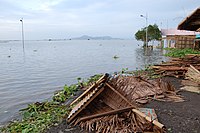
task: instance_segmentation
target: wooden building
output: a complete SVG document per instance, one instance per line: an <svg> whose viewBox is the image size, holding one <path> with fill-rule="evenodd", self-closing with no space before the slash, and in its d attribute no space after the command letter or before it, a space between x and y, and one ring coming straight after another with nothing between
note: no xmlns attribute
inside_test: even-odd
<svg viewBox="0 0 200 133"><path fill-rule="evenodd" d="M198 34L200 34L200 32L190 31L183 30L169 29L162 29L161 31L163 36L166 36L161 39L166 40L167 46L167 47L172 48L180 48L178 49L189 48L198 49L197 45L195 45L195 41L197 33Z"/></svg>
<svg viewBox="0 0 200 133"><path fill-rule="evenodd" d="M200 32L200 7L198 8L188 16L178 25L178 29L181 30L186 30ZM200 40L197 36L194 40L194 46L196 49L200 49Z"/></svg>
<svg viewBox="0 0 200 133"><path fill-rule="evenodd" d="M200 7L199 7L182 21L180 23L177 29L162 29L161 31L163 36L165 36L161 39L166 40L167 44L167 47L178 48L182 49L183 48L187 48L200 49L200 39L196 36L200 35Z"/></svg>

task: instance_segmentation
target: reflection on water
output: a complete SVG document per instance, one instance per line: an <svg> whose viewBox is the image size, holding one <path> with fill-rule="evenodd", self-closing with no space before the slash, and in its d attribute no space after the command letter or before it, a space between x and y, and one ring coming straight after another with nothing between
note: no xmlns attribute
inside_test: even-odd
<svg viewBox="0 0 200 133"><path fill-rule="evenodd" d="M167 59L167 57L163 56L165 53L165 51L161 49L136 49L136 61L138 64L137 63L138 68L142 69L143 68L148 65L152 64L156 64L160 62L168 60Z"/></svg>
<svg viewBox="0 0 200 133"><path fill-rule="evenodd" d="M62 88L66 84L71 84L76 82L77 77L86 78L97 73L111 73L122 70L122 68L129 68L129 70L133 70L137 68L144 68L145 65L157 63L166 60L166 58L162 56L164 51L158 49L145 51L139 47L135 41L131 40L94 41L89 41L26 41L25 52L24 54L23 51L21 42L8 42L0 44L0 93L0 123L4 122L9 120L18 114L18 110L27 106L28 103L50 99L54 92L55 91ZM115 55L120 58L113 59Z"/></svg>

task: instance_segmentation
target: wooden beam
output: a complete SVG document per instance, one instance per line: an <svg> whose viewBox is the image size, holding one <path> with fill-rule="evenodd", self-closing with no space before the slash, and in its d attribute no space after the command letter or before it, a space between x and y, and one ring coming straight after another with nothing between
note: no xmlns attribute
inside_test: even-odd
<svg viewBox="0 0 200 133"><path fill-rule="evenodd" d="M81 112L85 107L99 95L105 88L103 87L101 88L100 89L98 92L96 92L94 96L93 95L91 99L88 100L90 101L88 101L76 112L66 121L70 123L75 117L75 116Z"/></svg>
<svg viewBox="0 0 200 133"><path fill-rule="evenodd" d="M130 100L128 100L121 94L111 86L107 83L104 84L107 86L112 90L124 100L131 106L136 108L136 106L135 106L130 102L128 101Z"/></svg>
<svg viewBox="0 0 200 133"><path fill-rule="evenodd" d="M161 129L165 130L167 128L165 126L156 120L152 120L151 118L140 111L136 109L132 109L133 112L140 116L144 118L148 121L152 123L156 126L160 128Z"/></svg>
<svg viewBox="0 0 200 133"><path fill-rule="evenodd" d="M127 108L118 109L106 112L98 114L93 115L80 118L80 119L78 123L77 121L78 124L80 121L83 121L95 118L100 117L107 115L111 115L119 113L128 111L134 108L132 107L125 107Z"/></svg>
<svg viewBox="0 0 200 133"><path fill-rule="evenodd" d="M106 77L107 79L108 75L106 74L105 73L102 77L91 86L89 86L91 87L86 90L77 98L70 104L70 106L77 102L79 100L93 88L100 84L101 83L105 80Z"/></svg>

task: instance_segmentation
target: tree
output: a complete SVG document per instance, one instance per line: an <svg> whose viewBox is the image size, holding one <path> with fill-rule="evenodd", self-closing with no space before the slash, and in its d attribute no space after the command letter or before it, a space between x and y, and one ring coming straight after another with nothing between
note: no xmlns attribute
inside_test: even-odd
<svg viewBox="0 0 200 133"><path fill-rule="evenodd" d="M144 46L146 46L146 28L147 28L148 34L147 32L148 38L147 36L148 40L147 39L148 43L149 41L156 40L161 40L159 39L163 36L161 36L161 32L156 24L152 25L149 25L148 28L146 27L141 29L142 30L138 30L135 34L136 41L137 40L139 40L144 42Z"/></svg>

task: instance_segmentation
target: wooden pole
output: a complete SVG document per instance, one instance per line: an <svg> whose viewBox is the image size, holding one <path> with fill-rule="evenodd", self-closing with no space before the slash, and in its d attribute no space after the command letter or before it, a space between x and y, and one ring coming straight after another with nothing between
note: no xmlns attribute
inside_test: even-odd
<svg viewBox="0 0 200 133"><path fill-rule="evenodd" d="M139 115L144 118L148 121L152 123L156 126L160 128L165 130L165 126L156 120L153 120L148 116L136 109L132 109L133 112Z"/></svg>
<svg viewBox="0 0 200 133"><path fill-rule="evenodd" d="M106 112L98 114L93 115L80 118L80 120L76 123L80 123L78 122L83 121L95 118L100 117L107 115L111 115L119 113L128 111L134 108L132 107L125 107L127 108L118 109Z"/></svg>

